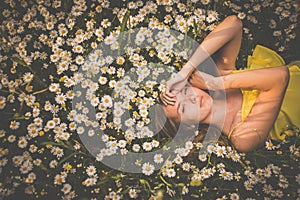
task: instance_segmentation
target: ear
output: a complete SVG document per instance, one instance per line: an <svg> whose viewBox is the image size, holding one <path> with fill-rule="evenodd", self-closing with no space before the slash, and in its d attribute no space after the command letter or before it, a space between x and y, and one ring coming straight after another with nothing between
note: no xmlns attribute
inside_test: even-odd
<svg viewBox="0 0 300 200"><path fill-rule="evenodd" d="M192 129L195 129L196 127L196 125L192 124L194 125L190 125L191 130Z"/></svg>
<svg viewBox="0 0 300 200"><path fill-rule="evenodd" d="M193 131L191 130L196 130L196 124L187 124L186 126L188 130Z"/></svg>

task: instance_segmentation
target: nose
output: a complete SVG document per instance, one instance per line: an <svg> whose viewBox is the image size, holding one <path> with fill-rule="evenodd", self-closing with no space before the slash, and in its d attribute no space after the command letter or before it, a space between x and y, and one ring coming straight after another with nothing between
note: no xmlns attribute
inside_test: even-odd
<svg viewBox="0 0 300 200"><path fill-rule="evenodd" d="M178 96L181 102L182 101L189 101L193 103L196 103L197 101L197 96L192 94L188 95L178 95Z"/></svg>
<svg viewBox="0 0 300 200"><path fill-rule="evenodd" d="M192 95L188 97L191 101L192 103L196 103L196 96L194 95Z"/></svg>

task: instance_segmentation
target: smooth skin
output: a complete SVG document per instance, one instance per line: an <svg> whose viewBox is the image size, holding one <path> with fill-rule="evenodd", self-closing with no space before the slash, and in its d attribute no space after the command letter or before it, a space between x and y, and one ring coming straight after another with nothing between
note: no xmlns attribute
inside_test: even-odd
<svg viewBox="0 0 300 200"><path fill-rule="evenodd" d="M252 70L248 70L237 73L231 73L235 68L236 59L240 48L242 36L242 22L235 16L229 16L220 23L202 42L188 61L172 80L168 80L165 92L161 94L161 98L164 105L164 109L168 117L175 118L186 123L193 122L213 124L219 127L223 134L228 135L231 130L233 130L230 139L232 143L239 152L248 152L262 145L269 137L269 132L278 115L289 79L289 69L285 66L271 67L262 69ZM213 106L217 110L223 108L217 99L212 100L202 92L207 89L215 91L225 90L226 94L226 104L225 123L220 123L222 117L212 117L212 110ZM256 89L260 91L256 101L250 113L243 122L241 116L242 103L243 97L240 89ZM206 73L198 71L195 67L202 63L206 58L214 53L216 55L214 60L218 68L219 76L215 77ZM188 81L192 86L187 93L185 88ZM183 109L187 112L182 113L183 106L189 109Z"/></svg>

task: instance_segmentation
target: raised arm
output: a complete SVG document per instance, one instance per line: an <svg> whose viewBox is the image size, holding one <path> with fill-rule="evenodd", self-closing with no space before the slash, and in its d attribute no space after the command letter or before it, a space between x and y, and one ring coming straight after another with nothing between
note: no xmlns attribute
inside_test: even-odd
<svg viewBox="0 0 300 200"><path fill-rule="evenodd" d="M277 67L270 67L261 69L251 70L247 70L240 72L219 77L215 77L215 82L223 82L224 89L234 89L238 88L251 89L256 89L265 92L273 93L277 94L276 93L284 88L288 82L289 78L289 69L285 66L281 66Z"/></svg>
<svg viewBox="0 0 300 200"><path fill-rule="evenodd" d="M197 87L201 89L215 90L238 89L254 89L265 92L269 92L272 96L273 91L276 94L280 90L285 87L289 79L289 72L286 66L280 66L278 67L271 67L260 69L250 70L246 70L235 73L228 74L221 76L215 77L206 73L199 71L195 71L191 77L190 77L189 81L193 87Z"/></svg>
<svg viewBox="0 0 300 200"><path fill-rule="evenodd" d="M202 42L189 59L189 61L183 66L182 71L185 76L190 75L195 69L199 65L204 61L210 56L216 53L215 60L214 60L217 66L220 75L224 75L229 73L235 69L235 65L237 56L240 48L242 36L242 22L236 15L232 15L225 18Z"/></svg>
<svg viewBox="0 0 300 200"><path fill-rule="evenodd" d="M242 35L242 23L235 14L227 17L207 36L195 51L188 61L177 74L175 78L170 79L167 83L166 91L161 94L161 99L164 104L174 105L176 98L176 93L180 91L186 84L189 77L195 71L197 66L204 62L208 57L216 53L215 60L214 60L217 66L219 74L222 75L228 74L235 69L235 64L236 60L240 47Z"/></svg>

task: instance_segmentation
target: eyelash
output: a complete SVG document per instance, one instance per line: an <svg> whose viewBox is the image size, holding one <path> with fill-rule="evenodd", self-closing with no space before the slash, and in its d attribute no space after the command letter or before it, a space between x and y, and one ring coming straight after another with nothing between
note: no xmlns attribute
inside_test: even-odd
<svg viewBox="0 0 300 200"><path fill-rule="evenodd" d="M187 86L184 91L185 96L187 93L187 88L188 90ZM182 105L182 111L180 112L184 113L184 105Z"/></svg>

